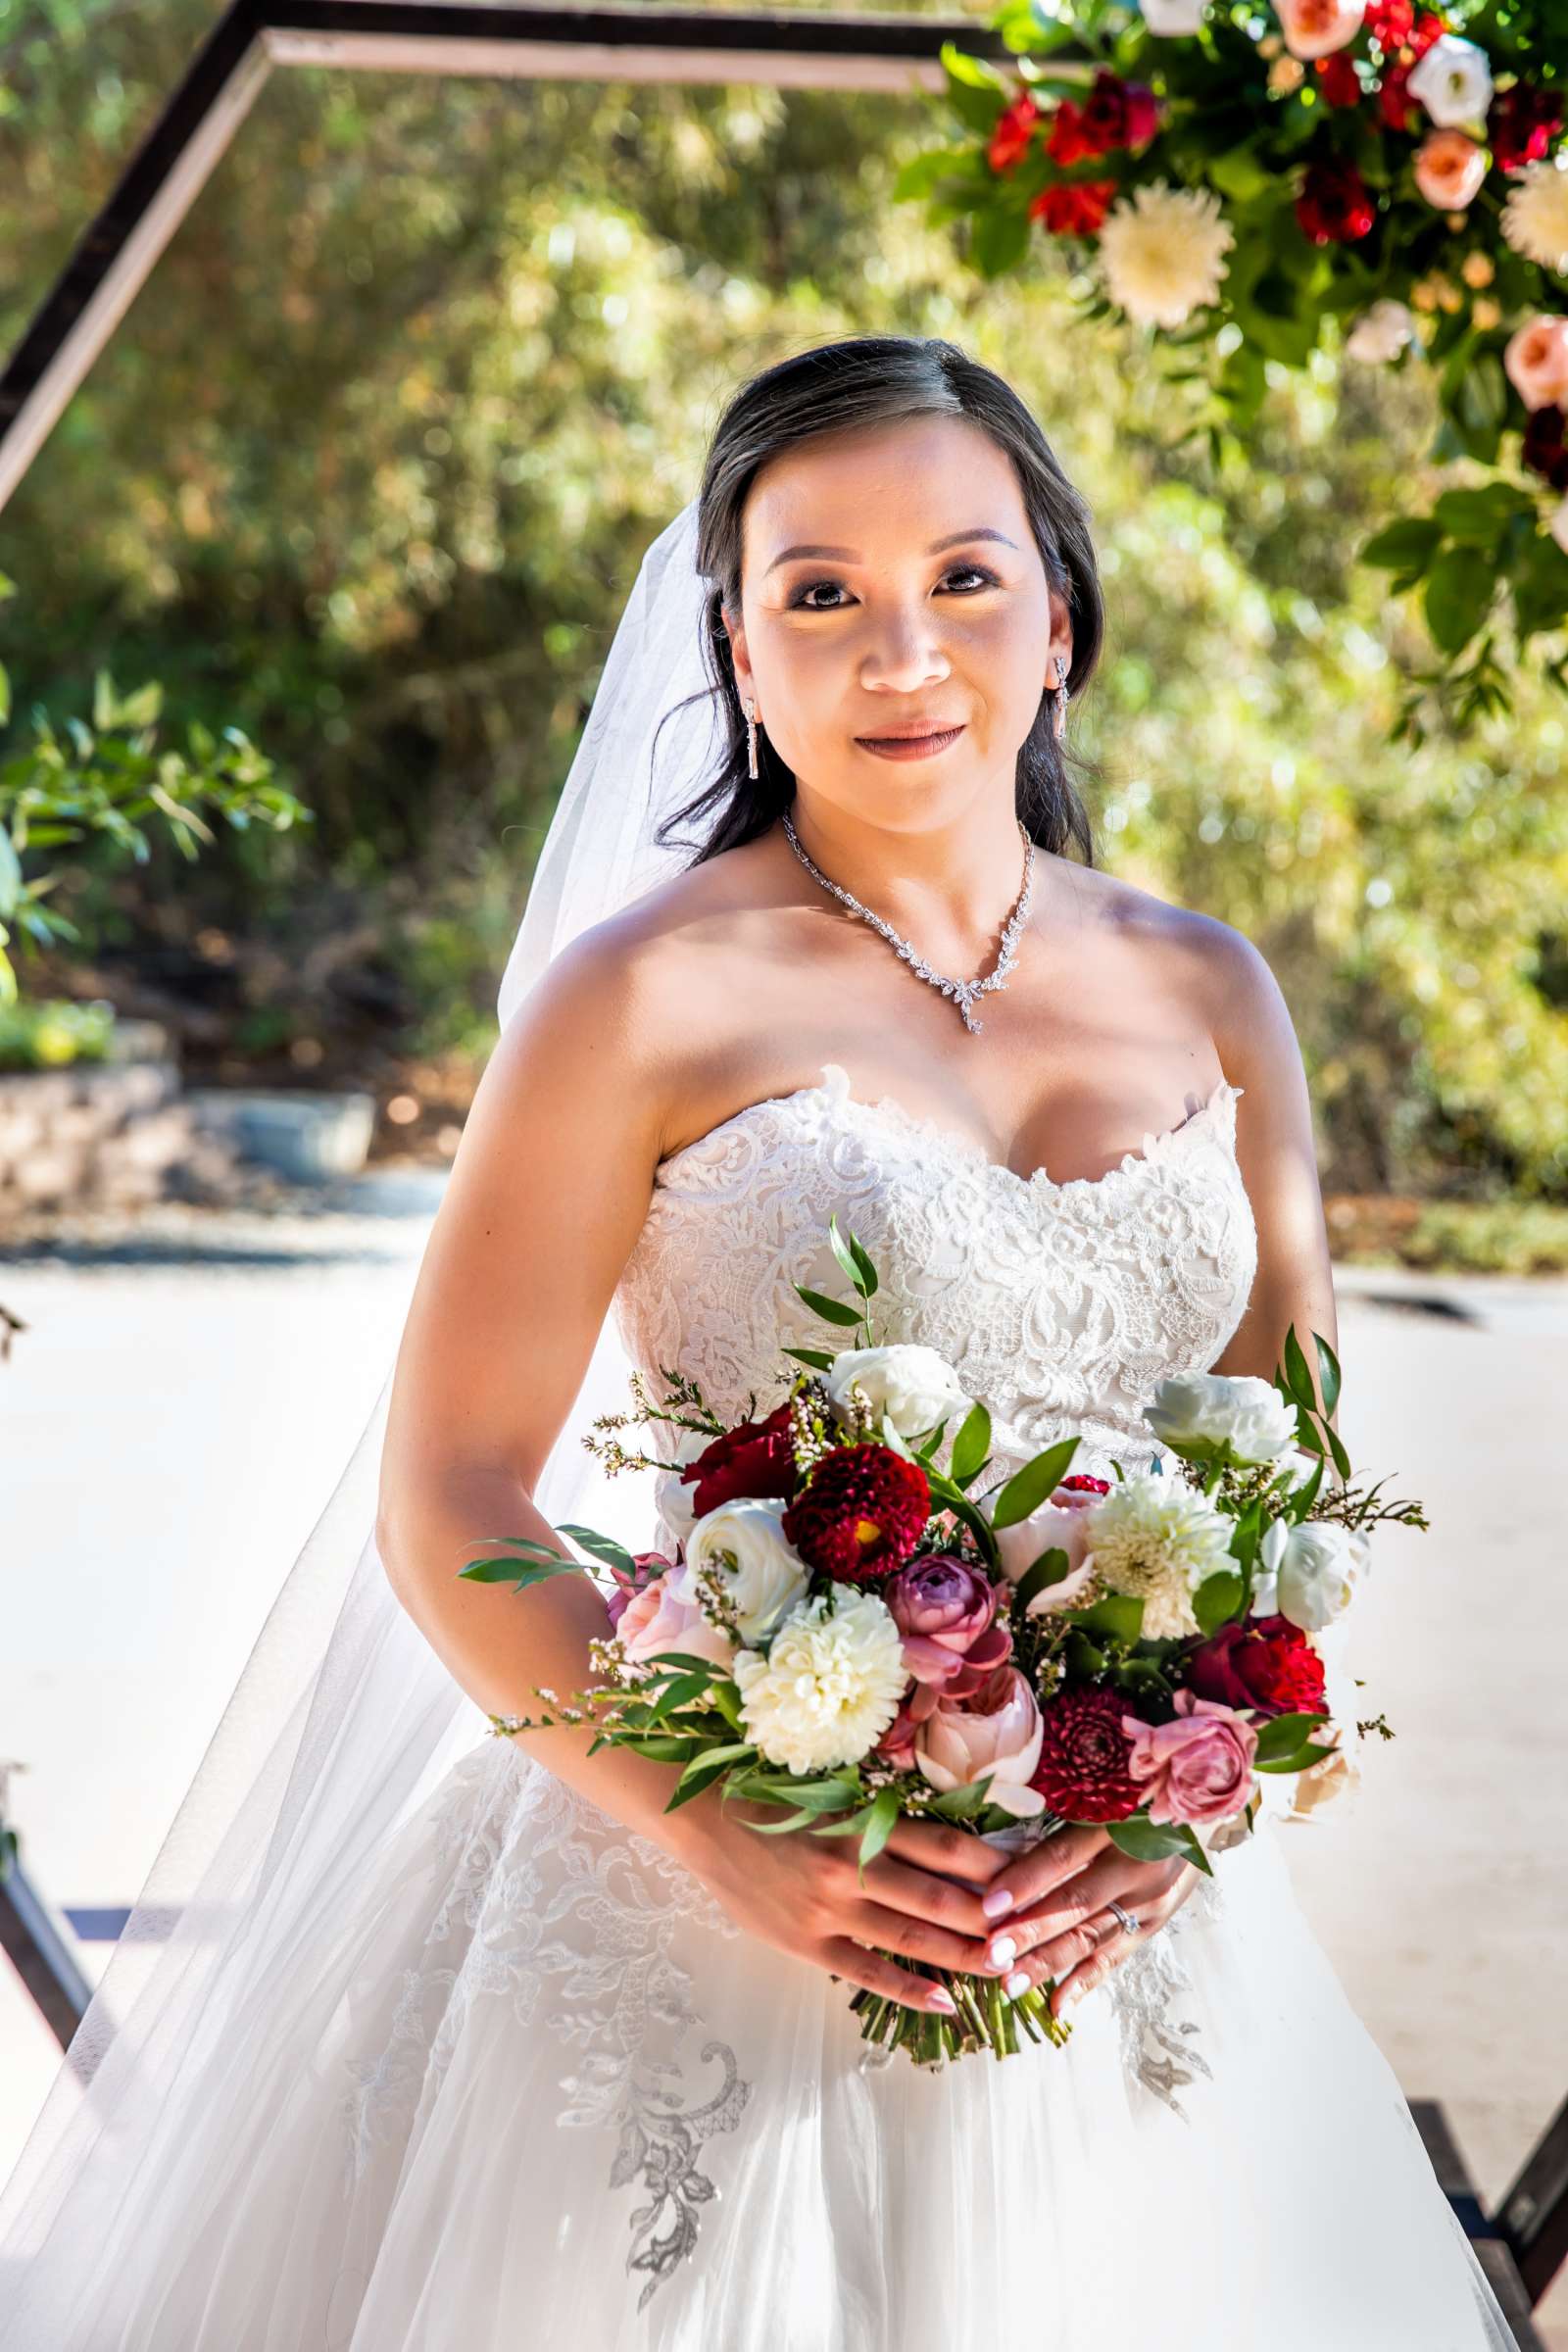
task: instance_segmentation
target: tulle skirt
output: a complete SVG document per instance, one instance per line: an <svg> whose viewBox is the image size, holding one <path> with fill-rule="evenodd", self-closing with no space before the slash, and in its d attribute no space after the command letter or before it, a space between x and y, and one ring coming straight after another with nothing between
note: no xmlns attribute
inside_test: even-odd
<svg viewBox="0 0 1568 2352"><path fill-rule="evenodd" d="M691 1874L505 1741L485 1737L387 1842L351 1917L319 1917L237 2036L185 2053L151 2143L121 2149L117 2195L98 2243L40 2249L0 2326L4 2352L1507 2352L1512 2339L1428 2162L1398 2087L1296 1906L1272 1830L1219 1858L1219 1880L1147 1945L1149 1960L1079 2003L1071 2042L923 2070L863 2044L844 1984L738 1930Z"/></svg>

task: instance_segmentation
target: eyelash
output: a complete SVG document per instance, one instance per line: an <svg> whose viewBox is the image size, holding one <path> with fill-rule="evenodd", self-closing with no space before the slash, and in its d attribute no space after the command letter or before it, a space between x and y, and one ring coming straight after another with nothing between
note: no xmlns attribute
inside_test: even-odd
<svg viewBox="0 0 1568 2352"><path fill-rule="evenodd" d="M805 598L820 586L839 588L842 584L825 578L806 583L789 602L786 609L818 612L835 611L841 608L805 604ZM983 565L954 566L944 577L972 576L993 587L1001 585L1000 576Z"/></svg>

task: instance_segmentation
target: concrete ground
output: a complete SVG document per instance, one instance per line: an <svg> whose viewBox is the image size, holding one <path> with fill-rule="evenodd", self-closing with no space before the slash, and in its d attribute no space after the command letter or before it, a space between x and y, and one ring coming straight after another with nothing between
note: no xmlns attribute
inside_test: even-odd
<svg viewBox="0 0 1568 2352"><path fill-rule="evenodd" d="M0 1266L0 1300L29 1323L0 1370L0 1471L11 1561L0 1683L0 1757L25 1760L9 1799L29 1868L57 1907L124 1906L134 1895L273 1596L372 1407L391 1362L442 1177L374 1173L300 1213L224 1216L170 1209ZM1562 1736L1562 1658L1568 1650L1568 1539L1562 1495L1561 1399L1568 1395L1568 1285L1453 1281L1341 1268L1342 1428L1353 1461L1428 1506L1432 1531L1382 1530L1359 1617L1357 1663L1370 1715L1384 1709L1397 1739L1367 1742L1362 1795L1315 1825L1283 1832L1297 1887L1356 2006L1411 2094L1443 2097L1485 2198L1494 2199L1568 2089L1568 2011L1558 1997L1568 1940L1568 1743ZM8 1971L0 1975L0 2177L10 2168L55 2068L57 2050ZM1568 2349L1568 2278L1541 2316ZM82 1964L96 1977L106 1947L85 1944Z"/></svg>

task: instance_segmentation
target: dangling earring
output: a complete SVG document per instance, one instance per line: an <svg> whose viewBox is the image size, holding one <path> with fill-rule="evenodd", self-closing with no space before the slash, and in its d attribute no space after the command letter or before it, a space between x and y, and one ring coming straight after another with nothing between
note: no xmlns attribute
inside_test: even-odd
<svg viewBox="0 0 1568 2352"><path fill-rule="evenodd" d="M757 739L756 704L749 698L743 706L748 725L748 743L749 774L752 779L757 779L760 773Z"/></svg>
<svg viewBox="0 0 1568 2352"><path fill-rule="evenodd" d="M1067 665L1059 655L1056 659L1056 674L1054 686L1051 690L1055 693L1057 698L1054 721L1054 738L1059 742L1063 734L1067 709L1071 698L1066 683Z"/></svg>

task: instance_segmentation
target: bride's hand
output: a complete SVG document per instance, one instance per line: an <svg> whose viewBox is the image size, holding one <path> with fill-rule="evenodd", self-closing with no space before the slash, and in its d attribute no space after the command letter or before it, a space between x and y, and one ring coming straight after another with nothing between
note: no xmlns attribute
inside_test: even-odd
<svg viewBox="0 0 1568 2352"><path fill-rule="evenodd" d="M901 1820L861 1877L856 1838L818 1838L804 1831L763 1838L746 1823L777 1823L782 1817L777 1807L699 1799L684 1808L680 1857L743 1929L844 1981L915 2008L953 2015L955 2006L944 1988L883 1954L896 1953L946 1971L984 1974L990 1926L978 1895L1004 1858L967 1833L928 1821Z"/></svg>
<svg viewBox="0 0 1568 2352"><path fill-rule="evenodd" d="M1082 1825L1067 1827L1031 1853L1010 1860L985 1890L991 1907L1005 1893L1014 1900L997 1913L991 1933L996 1963L984 1963L985 1975L1004 1969L1006 1989L1011 1993L1055 1978L1051 2006L1055 2016L1096 1986L1172 1917L1195 1889L1200 1875L1195 1866L1179 1859L1142 1863L1120 1852L1103 1828ZM1136 1932L1129 1935L1106 1905L1115 1901L1139 1922Z"/></svg>

